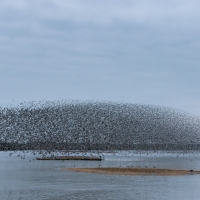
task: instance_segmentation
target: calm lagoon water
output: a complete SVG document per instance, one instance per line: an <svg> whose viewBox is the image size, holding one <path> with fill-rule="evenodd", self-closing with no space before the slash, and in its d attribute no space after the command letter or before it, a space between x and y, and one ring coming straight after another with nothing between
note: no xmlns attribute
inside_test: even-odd
<svg viewBox="0 0 200 200"><path fill-rule="evenodd" d="M123 151L114 154L104 152L105 160L101 161L41 161L35 160L35 156L29 152L19 152L13 153L11 157L9 152L0 152L0 199L3 200L27 200L38 199L47 200L82 199L86 200L101 199L121 199L125 200L131 199L144 200L146 199L151 200L192 200L200 200L200 175L168 176L134 176L112 175L81 173L62 170L63 168L74 167L82 167L115 166L152 167L163 168L200 170L200 152L195 152L184 154L164 152L154 153L149 154L131 153ZM21 155L25 155L25 159L21 159Z"/></svg>

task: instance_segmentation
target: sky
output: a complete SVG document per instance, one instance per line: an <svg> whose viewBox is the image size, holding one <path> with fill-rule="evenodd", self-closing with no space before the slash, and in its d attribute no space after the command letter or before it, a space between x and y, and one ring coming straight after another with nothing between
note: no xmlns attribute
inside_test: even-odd
<svg viewBox="0 0 200 200"><path fill-rule="evenodd" d="M200 116L200 11L200 0L170 0L166 1L154 0L47 0L9 0L0 2L0 107L15 106L22 102L46 100L66 100L73 99L83 101L90 100L159 105L182 110Z"/></svg>

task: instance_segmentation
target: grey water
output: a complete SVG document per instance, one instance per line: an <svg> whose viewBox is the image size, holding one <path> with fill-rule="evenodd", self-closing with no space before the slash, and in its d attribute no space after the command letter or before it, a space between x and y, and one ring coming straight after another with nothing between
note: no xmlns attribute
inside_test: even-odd
<svg viewBox="0 0 200 200"><path fill-rule="evenodd" d="M51 160L45 161L35 160L36 155L34 155L30 152L0 152L0 199L5 200L37 199L46 200L82 199L86 200L101 199L118 199L157 200L174 200L178 199L185 200L200 200L200 175L166 176L131 176L117 175L95 174L75 172L64 170L64 168L75 167L117 167L121 166L144 167L168 168L175 169L200 170L200 151L186 153L174 152L159 152L155 153L119 151L114 153L108 152L101 152L105 159L101 161L59 161Z"/></svg>

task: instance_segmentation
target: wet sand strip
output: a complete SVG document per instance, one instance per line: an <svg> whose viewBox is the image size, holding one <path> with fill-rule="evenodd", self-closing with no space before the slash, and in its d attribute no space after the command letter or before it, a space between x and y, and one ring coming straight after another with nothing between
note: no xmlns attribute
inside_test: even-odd
<svg viewBox="0 0 200 200"><path fill-rule="evenodd" d="M101 161L102 159L101 157L85 156L54 156L52 157L43 157L41 158L37 157L36 160L88 160L93 161L91 160L97 161Z"/></svg>
<svg viewBox="0 0 200 200"><path fill-rule="evenodd" d="M141 175L153 175L166 176L170 176L187 175L200 174L200 171L190 170L182 170L164 169L146 168L124 168L120 167L112 168L106 168L101 167L97 168L66 168L63 170L68 170L76 172L85 172L92 173L105 174L124 175L134 175L132 176Z"/></svg>

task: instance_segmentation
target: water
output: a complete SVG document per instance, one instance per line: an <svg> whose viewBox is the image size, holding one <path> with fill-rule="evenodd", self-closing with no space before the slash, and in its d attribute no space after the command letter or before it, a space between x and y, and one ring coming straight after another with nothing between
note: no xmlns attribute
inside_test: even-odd
<svg viewBox="0 0 200 200"><path fill-rule="evenodd" d="M160 168L185 169L196 169L200 170L200 152L195 152L183 155L178 153L174 154L165 152L161 152L157 154L136 154L134 155L127 152L119 152L114 155L110 153L104 153L105 159L104 161L42 161L33 160L35 156L27 152L24 160L17 156L19 152L15 153L11 156L9 156L9 152L0 152L0 199L5 200L38 199L47 200L78 199L90 200L97 199L133 199L142 200L147 199L158 200L177 200L175 199L187 200L191 199L196 200L200 200L200 175L170 176L134 176L112 175L80 173L63 170L63 168L72 167L98 167L99 165L104 166L125 166L144 167L144 166Z"/></svg>

